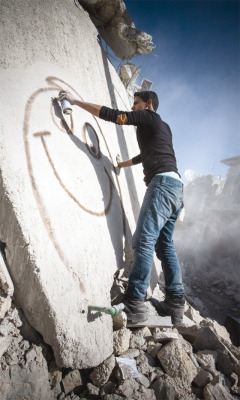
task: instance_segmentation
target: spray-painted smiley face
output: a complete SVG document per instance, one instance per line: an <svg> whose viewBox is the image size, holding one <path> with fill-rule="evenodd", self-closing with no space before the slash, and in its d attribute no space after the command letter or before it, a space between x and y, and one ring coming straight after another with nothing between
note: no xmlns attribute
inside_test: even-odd
<svg viewBox="0 0 240 400"><path fill-rule="evenodd" d="M122 203L122 199L120 186L118 178L115 174L110 175L110 164L112 168L114 162L105 137L96 118L92 117L92 121L84 123L82 131L83 142L78 137L74 135L74 123L72 115L68 124L65 118L56 114L54 107L51 104L50 108L53 124L58 127L58 131L64 133L59 139L67 141L72 140L76 146L80 148L83 152L78 151L78 155L84 153L84 147L89 159L95 160L95 173L99 174L101 180L105 174L105 180L109 186L103 185L108 188L104 203L97 201L103 206L102 210L97 210L79 201L79 195L69 187L68 180L64 170L60 172L56 166L58 164L53 158L67 157L64 151L55 152L49 140L52 131L43 129L39 130L39 120L36 131L32 122L34 119L33 113L38 111L34 105L38 100L38 109L40 104L39 97L43 94L49 94L56 95L56 91L62 90L62 84L81 98L75 90L65 82L52 77L46 79L49 87L39 89L31 95L26 105L24 123L24 141L28 168L34 194L42 220L58 254L61 259L73 275L76 275L73 271L55 236L52 218L49 218L48 208L43 194L46 174L36 178L36 158L39 151L39 146L30 146L33 138L41 141L41 149L45 156L45 166L47 162L52 174L59 185L59 190L64 191L66 196L81 209L91 215L99 217L107 215L111 208L114 190L118 189L118 194L120 201L120 207L122 215L123 227L123 231L125 231L125 221ZM105 146L107 157L103 155L100 148L99 133L102 142ZM104 157L108 162L108 167L106 167L103 161ZM83 169L77 172L80 177L84 170ZM39 190L39 182L42 183L43 189ZM73 161L69 159L67 165ZM103 192L103 187L98 191ZM115 179L115 186L113 180L113 179ZM40 169L37 173L40 174Z"/></svg>

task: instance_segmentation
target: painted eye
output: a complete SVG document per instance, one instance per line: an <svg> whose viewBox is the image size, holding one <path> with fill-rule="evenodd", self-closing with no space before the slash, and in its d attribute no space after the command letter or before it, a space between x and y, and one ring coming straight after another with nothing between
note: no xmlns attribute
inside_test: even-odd
<svg viewBox="0 0 240 400"><path fill-rule="evenodd" d="M88 123L87 123L84 125L83 134L84 141L88 150L94 158L98 159L102 158L102 155L100 149L99 139L97 134L94 128Z"/></svg>

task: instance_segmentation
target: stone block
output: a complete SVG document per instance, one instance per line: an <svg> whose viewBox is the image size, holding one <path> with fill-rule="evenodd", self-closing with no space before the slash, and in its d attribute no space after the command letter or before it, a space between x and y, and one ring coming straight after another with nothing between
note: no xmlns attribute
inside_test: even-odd
<svg viewBox="0 0 240 400"><path fill-rule="evenodd" d="M114 354L116 355L120 355L126 352L129 348L131 333L131 331L130 330L126 328L121 328L123 329L113 332L113 338Z"/></svg>
<svg viewBox="0 0 240 400"><path fill-rule="evenodd" d="M114 355L111 355L111 356L98 366L94 369L94 371L90 374L90 378L95 386L100 387L107 383L108 380L115 366L115 359Z"/></svg>
<svg viewBox="0 0 240 400"><path fill-rule="evenodd" d="M150 376L151 372L153 372L155 368L156 364L155 360L151 356L146 353L142 352L136 359L136 362L138 369L139 372L148 377Z"/></svg>
<svg viewBox="0 0 240 400"><path fill-rule="evenodd" d="M204 400L233 400L233 398L232 396L226 388L221 383L217 382L212 382L208 384L207 384L204 389Z"/></svg>
<svg viewBox="0 0 240 400"><path fill-rule="evenodd" d="M196 355L197 359L197 360L203 369L210 372L214 375L215 375L216 371L216 362L218 353L216 351L206 350L201 350L203 351L198 351Z"/></svg>
<svg viewBox="0 0 240 400"><path fill-rule="evenodd" d="M196 376L194 377L193 382L199 387L205 387L212 379L213 378L211 374L207 371L201 368L198 368L198 371Z"/></svg>
<svg viewBox="0 0 240 400"><path fill-rule="evenodd" d="M179 397L175 388L175 387L168 382L166 382L162 379L160 378L149 387L154 390L155 396L157 400L165 399L170 400L179 400Z"/></svg>
<svg viewBox="0 0 240 400"><path fill-rule="evenodd" d="M40 357L41 348L33 347L32 349L33 353L35 350L35 357L32 352L32 357L23 365L16 364L14 365L10 365L4 372L3 370L1 375L0 396L1 399L7 399L22 398L25 400L30 400L35 399L42 400L51 399L50 385L48 379L48 370L46 360L42 357Z"/></svg>
<svg viewBox="0 0 240 400"><path fill-rule="evenodd" d="M161 364L168 375L172 378L177 378L181 380L183 384L190 386L193 380L197 373L197 369L191 358L185 350L182 345L179 341L173 341L166 344L159 352L157 356L159 359Z"/></svg>
<svg viewBox="0 0 240 400"><path fill-rule="evenodd" d="M144 349L144 347L146 344L146 339L142 336L137 335L133 333L132 333L130 338L130 342L129 347L133 349L137 348L138 349Z"/></svg>
<svg viewBox="0 0 240 400"><path fill-rule="evenodd" d="M113 327L114 331L124 328L126 328L127 324L127 317L126 313L122 312L120 312L112 317L113 323Z"/></svg>
<svg viewBox="0 0 240 400"><path fill-rule="evenodd" d="M62 379L62 383L64 388L64 392L67 394L74 390L76 388L82 385L82 379L79 370L74 370L67 373L67 375Z"/></svg>
<svg viewBox="0 0 240 400"><path fill-rule="evenodd" d="M195 323L198 324L203 320L203 317L201 317L200 313L190 305L188 304L185 308L185 313L184 311L185 316L186 316Z"/></svg>
<svg viewBox="0 0 240 400"><path fill-rule="evenodd" d="M90 383L87 383L87 387L89 395L97 396L99 395L99 391L100 391L99 387L96 386Z"/></svg>
<svg viewBox="0 0 240 400"><path fill-rule="evenodd" d="M225 346L223 345L214 331L211 327L207 326L208 327L201 328L198 335L197 336L193 343L193 348L196 350L214 350L216 351L225 349Z"/></svg>
<svg viewBox="0 0 240 400"><path fill-rule="evenodd" d="M208 326L212 328L216 334L220 339L223 339L228 342L231 343L231 340L230 335L227 330L225 326L220 325L217 321L213 320L209 319L211 318L205 318L207 319L203 319L200 324L202 328Z"/></svg>

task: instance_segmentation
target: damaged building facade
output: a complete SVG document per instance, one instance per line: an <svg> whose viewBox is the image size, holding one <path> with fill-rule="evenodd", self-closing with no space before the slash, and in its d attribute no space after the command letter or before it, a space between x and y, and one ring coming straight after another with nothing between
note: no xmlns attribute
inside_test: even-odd
<svg viewBox="0 0 240 400"><path fill-rule="evenodd" d="M240 262L240 247L239 243L240 231L240 212L239 207L240 185L240 156L236 156L221 161L229 167L226 180L218 176L210 175L199 177L185 185L185 214L184 221L176 226L175 242L184 272L184 279L194 288L190 292L192 297L199 297L207 306L213 317L224 323L228 314L239 318L240 310L240 282L239 278Z"/></svg>

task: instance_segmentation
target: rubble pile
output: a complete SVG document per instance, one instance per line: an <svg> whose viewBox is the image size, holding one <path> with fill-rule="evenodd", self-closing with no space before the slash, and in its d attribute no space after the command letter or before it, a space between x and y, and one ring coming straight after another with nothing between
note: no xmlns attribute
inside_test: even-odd
<svg viewBox="0 0 240 400"><path fill-rule="evenodd" d="M225 328L209 318L202 318L198 312L188 304L186 307L183 325L170 328L141 328L127 329L126 315L122 313L113 317L113 354L102 363L94 368L83 370L60 369L56 364L51 348L44 343L40 335L29 325L21 311L14 304L9 301L13 294L13 288L10 281L1 272L0 279L1 292L0 353L0 361L1 375L0 396L1 400L9 400L13 398L47 400L67 400L90 399L119 400L124 399L143 400L147 399L152 400L192 400L197 399L214 400L228 400L240 397L240 349L232 345L228 332ZM148 301L149 313L156 313L153 307Z"/></svg>
<svg viewBox="0 0 240 400"><path fill-rule="evenodd" d="M84 9L88 12L91 19L99 31L100 34L106 43L111 48L115 55L123 60L129 60L135 55L152 53L154 48L152 41L152 37L148 34L137 29L136 28L128 12L125 4L123 0L79 0L79 2Z"/></svg>

